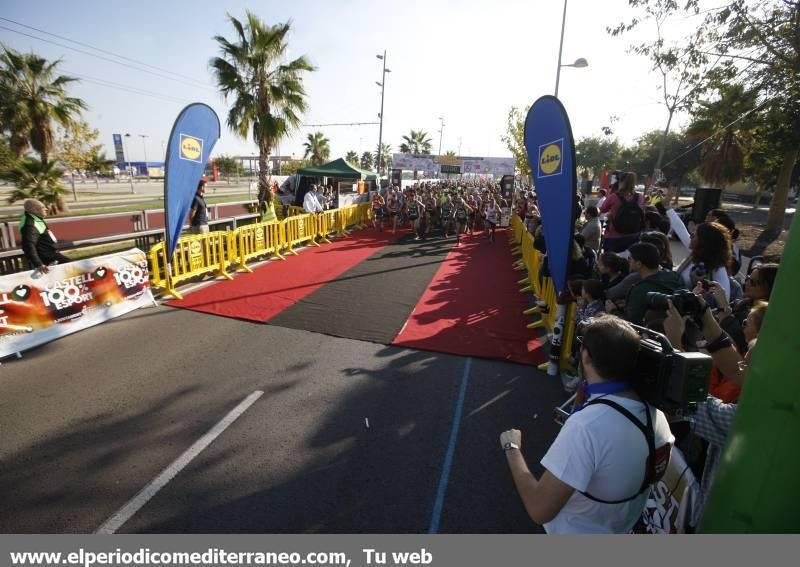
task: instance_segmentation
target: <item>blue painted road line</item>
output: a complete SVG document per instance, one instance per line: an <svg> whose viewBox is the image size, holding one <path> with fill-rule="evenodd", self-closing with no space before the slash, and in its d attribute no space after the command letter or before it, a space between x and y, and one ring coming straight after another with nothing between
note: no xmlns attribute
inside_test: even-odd
<svg viewBox="0 0 800 567"><path fill-rule="evenodd" d="M461 382L458 399L455 410L448 446L438 487L430 525L428 533L433 534L438 533L439 526L444 503L445 496L451 471L462 414L463 407L467 388L469 381L469 377L472 359L468 356L464 369Z"/></svg>

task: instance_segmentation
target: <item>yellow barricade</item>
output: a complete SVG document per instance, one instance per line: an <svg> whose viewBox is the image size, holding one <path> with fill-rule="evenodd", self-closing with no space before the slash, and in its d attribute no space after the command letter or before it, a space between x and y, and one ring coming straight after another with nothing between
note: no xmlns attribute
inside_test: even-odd
<svg viewBox="0 0 800 567"><path fill-rule="evenodd" d="M557 309L557 296L553 280L549 277L540 278L539 273L542 263L542 254L533 247L533 237L527 230L518 215L514 214L512 218L512 230L514 242L523 256L516 264L517 269L528 271L528 276L517 283L527 286L520 291L534 293L537 301L545 303L544 307L535 306L524 311L526 315L540 314L540 319L527 326L532 329L540 328L545 329L548 334L552 334L556 323ZM576 303L571 301L567 308L562 335L562 351L559 364L561 370L568 369L573 370L569 362L576 331L575 317L576 313ZM545 370L549 363L545 362L539 368Z"/></svg>
<svg viewBox="0 0 800 567"><path fill-rule="evenodd" d="M174 288L179 282L210 273L214 273L228 279L233 279L227 272L227 268L230 263L228 255L229 242L231 233L218 231L200 235L189 235L181 237L178 241L172 257L171 268L171 274L167 273L166 252L164 242L154 245L150 250L150 257L153 275L152 280L153 285L164 288L169 294L178 299L183 298Z"/></svg>
<svg viewBox="0 0 800 567"><path fill-rule="evenodd" d="M319 246L314 240L317 232L315 215L304 214L287 217L282 223L284 227L285 243L289 253L296 255L298 253L294 251L294 247L307 242L315 246Z"/></svg>
<svg viewBox="0 0 800 567"><path fill-rule="evenodd" d="M304 208L300 206L296 206L292 205L287 208L287 216L289 217L306 214L306 212Z"/></svg>
<svg viewBox="0 0 800 567"><path fill-rule="evenodd" d="M245 262L260 256L274 255L283 260L286 259L279 253L284 244L283 232L284 224L280 221L270 223L259 223L240 227L232 233L237 243L237 248L234 252L239 266L247 272L252 272Z"/></svg>
<svg viewBox="0 0 800 567"><path fill-rule="evenodd" d="M317 231L316 235L319 237L322 242L331 243L327 236L336 231L337 221L339 215L338 210L328 210L324 212L316 215Z"/></svg>

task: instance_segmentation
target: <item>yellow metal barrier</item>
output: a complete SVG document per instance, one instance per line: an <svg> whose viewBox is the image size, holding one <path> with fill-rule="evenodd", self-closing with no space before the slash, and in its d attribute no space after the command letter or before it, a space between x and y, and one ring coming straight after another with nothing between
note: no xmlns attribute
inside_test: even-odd
<svg viewBox="0 0 800 567"><path fill-rule="evenodd" d="M285 244L289 252L294 255L298 253L294 251L294 247L307 242L315 246L320 246L314 240L317 231L316 226L316 220L313 215L305 214L290 217L281 222L284 226Z"/></svg>
<svg viewBox="0 0 800 567"><path fill-rule="evenodd" d="M518 215L514 214L512 218L512 234L513 242L516 246L515 253L521 254L521 259L515 263L515 269L528 272L526 277L518 281L519 285L526 286L520 291L524 293L533 292L538 303L544 303L543 307L538 305L525 310L523 314L530 315L540 314L540 319L526 326L531 329L544 329L548 334L552 334L556 323L557 309L557 295L552 277L539 278L539 274L542 264L542 254L533 246L533 237L527 230ZM566 316L562 333L562 353L559 365L562 370L571 368L569 361L576 331L575 324L576 304L572 301L567 307ZM547 369L550 362L546 362L539 366L542 371Z"/></svg>
<svg viewBox="0 0 800 567"><path fill-rule="evenodd" d="M181 294L176 291L175 287L179 282L210 273L214 273L228 279L233 279L227 272L229 261L228 252L230 237L233 233L220 231L201 235L189 235L181 237L178 241L172 257L171 268L171 275L167 270L166 253L163 241L155 245L150 249L150 255L153 277L153 285L164 288L169 294L178 299L182 299Z"/></svg>
<svg viewBox="0 0 800 567"><path fill-rule="evenodd" d="M246 265L247 261L260 256L274 255L282 260L286 260L280 253L285 241L283 222L273 222L271 223L259 223L240 227L232 233L237 243L236 257L239 266L247 272L253 271Z"/></svg>
<svg viewBox="0 0 800 567"><path fill-rule="evenodd" d="M149 249L152 285L163 289L176 298L183 298L174 288L178 283L205 274L214 273L230 279L228 268L235 265L247 271L251 271L246 263L257 257L272 254L282 259L284 250L296 255L293 247L307 243L318 247L317 238L326 243L331 234L346 235L348 227L362 228L369 220L371 209L369 202L328 211L318 215L307 215L301 207L289 207L289 216L282 221L241 226L234 231L214 232L204 235L185 235L179 240L172 258L171 275L167 272L164 243L158 243Z"/></svg>
<svg viewBox="0 0 800 567"><path fill-rule="evenodd" d="M304 208L300 206L296 206L292 205L287 208L287 216L289 217L306 214L306 212Z"/></svg>

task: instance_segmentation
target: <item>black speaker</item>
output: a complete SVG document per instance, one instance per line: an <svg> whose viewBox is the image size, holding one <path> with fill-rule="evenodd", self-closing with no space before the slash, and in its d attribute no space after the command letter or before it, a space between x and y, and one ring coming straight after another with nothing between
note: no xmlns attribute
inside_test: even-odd
<svg viewBox="0 0 800 567"><path fill-rule="evenodd" d="M694 202L692 212L692 218L696 223L700 223L704 222L706 216L709 211L720 207L722 190L717 188L703 187L697 187L695 193Z"/></svg>

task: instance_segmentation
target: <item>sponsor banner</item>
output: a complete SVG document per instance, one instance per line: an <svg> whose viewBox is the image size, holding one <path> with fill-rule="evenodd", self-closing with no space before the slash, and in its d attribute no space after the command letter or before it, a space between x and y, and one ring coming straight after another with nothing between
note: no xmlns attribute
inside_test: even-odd
<svg viewBox="0 0 800 567"><path fill-rule="evenodd" d="M568 259L572 248L577 178L575 166L574 145L570 123L566 112L560 101L552 96L548 95L540 98L534 103L527 115L524 132L524 141L529 161L532 167L536 192L542 217L542 222L547 249L548 265L558 294L566 289Z"/></svg>
<svg viewBox="0 0 800 567"><path fill-rule="evenodd" d="M448 167L458 167L461 174L473 174L498 176L515 174L516 163L514 158L486 157L441 156L422 154L409 154L399 153L392 156L392 167L401 170L421 171L434 173L439 172L446 173Z"/></svg>
<svg viewBox="0 0 800 567"><path fill-rule="evenodd" d="M0 277L0 358L29 349L120 316L154 301L150 291L149 275L146 254L136 248L126 252L52 266L46 275L34 270Z"/></svg>
<svg viewBox="0 0 800 567"><path fill-rule="evenodd" d="M218 116L209 106L201 103L193 103L184 108L176 119L170 137L166 156L164 194L166 221L166 242L168 253L167 257L171 258L186 218L193 202L199 180L202 176L212 150L220 135L220 124Z"/></svg>

